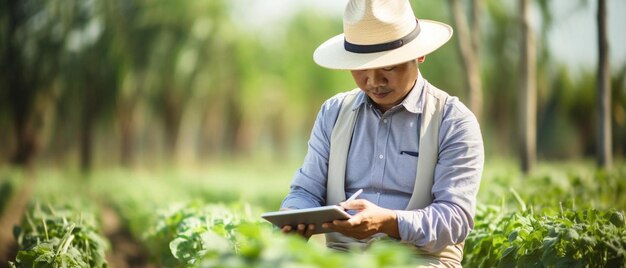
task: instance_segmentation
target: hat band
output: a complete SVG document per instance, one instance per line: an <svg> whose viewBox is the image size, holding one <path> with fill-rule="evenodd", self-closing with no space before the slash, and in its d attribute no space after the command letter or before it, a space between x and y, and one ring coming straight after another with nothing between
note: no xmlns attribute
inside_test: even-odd
<svg viewBox="0 0 626 268"><path fill-rule="evenodd" d="M414 30L405 36L397 40L385 43L368 45L363 45L355 44L351 43L344 39L344 46L345 50L350 52L357 53L373 53L392 50L401 47L407 43L415 39L420 33L420 28L419 23L416 19L416 26Z"/></svg>

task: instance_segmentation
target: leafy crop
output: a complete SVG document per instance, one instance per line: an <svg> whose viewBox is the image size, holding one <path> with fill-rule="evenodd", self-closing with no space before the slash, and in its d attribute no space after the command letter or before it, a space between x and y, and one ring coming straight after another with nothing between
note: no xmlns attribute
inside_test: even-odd
<svg viewBox="0 0 626 268"><path fill-rule="evenodd" d="M365 252L340 253L327 249L317 241L306 242L300 237L284 235L259 218L256 207L249 207L248 202L266 209L277 206L276 201L285 196L259 187L236 185L223 192L214 186L224 181L217 172L210 180L202 176L185 176L175 173L141 176L135 173L107 171L86 182L88 191L82 191L82 178L59 173L52 178L48 175L39 179L34 196L36 200L46 200L53 204L67 204L69 200L76 204L70 207L31 207L23 223L16 231L20 248L12 267L105 267L103 254L107 244L97 233L98 228L90 214L81 214L76 211L93 211L97 209L91 201L95 199L113 208L119 214L123 227L148 251L153 265L166 267L415 267L420 263L405 246L387 241L378 241ZM624 212L626 205L626 165L616 166L615 170L608 172L599 171L584 165L550 165L530 175L515 174L510 167L498 165L494 173L493 164L482 180L474 229L467 238L463 263L464 267L626 267ZM255 193L254 197L244 201L241 196L250 197L244 191ZM216 201L235 203L224 206ZM261 175L258 180L273 180ZM265 203L261 196L271 196ZM77 195L67 195L68 191Z"/></svg>
<svg viewBox="0 0 626 268"><path fill-rule="evenodd" d="M145 236L146 243L151 249L158 263L168 267L193 265L202 257L222 254L234 250L234 228L242 222L242 216L233 212L225 206L221 205L202 206L198 203L191 204L175 204L160 212L153 228L149 229Z"/></svg>
<svg viewBox="0 0 626 268"><path fill-rule="evenodd" d="M566 210L561 208L555 212L546 210L543 215L535 214L532 210L510 213L502 213L498 207L489 206L481 208L476 218L477 225L466 241L466 248L464 265L472 267L623 267L626 263L626 232L623 212L612 209L606 210L587 209L583 210Z"/></svg>
<svg viewBox="0 0 626 268"><path fill-rule="evenodd" d="M334 252L316 243L309 243L298 237L284 235L273 228L269 223L255 220L247 206L236 208L217 204L207 205L195 203L187 205L181 204L174 205L160 214L154 229L147 232L145 244L154 246L154 252L158 252L156 258L159 264L168 267L332 267L403 267L417 264L410 251L404 246L386 241L377 242L365 253L342 253Z"/></svg>
<svg viewBox="0 0 626 268"><path fill-rule="evenodd" d="M14 234L20 247L14 263L10 262L11 267L107 267L105 252L107 245L106 241L98 234L94 218L87 214L77 213L71 208L53 208L52 206L42 207L37 203L27 214L23 225L14 227Z"/></svg>

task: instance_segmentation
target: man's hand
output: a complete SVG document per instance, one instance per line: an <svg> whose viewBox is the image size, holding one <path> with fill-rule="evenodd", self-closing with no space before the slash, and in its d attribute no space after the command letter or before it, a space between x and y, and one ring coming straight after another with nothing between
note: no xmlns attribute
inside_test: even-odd
<svg viewBox="0 0 626 268"><path fill-rule="evenodd" d="M297 228L293 229L290 225L286 225L281 228L281 231L286 234L294 233L299 235L303 237L307 240L313 235L313 232L315 228L315 224L310 224L307 226L304 224L298 224Z"/></svg>
<svg viewBox="0 0 626 268"><path fill-rule="evenodd" d="M313 232L315 228L315 224L310 224L307 226L304 224L298 224L297 228L294 230L290 225L286 225L281 228L281 231L286 234L294 233L299 235L303 237L307 240L313 235ZM281 208L280 211L285 211L290 210L289 208Z"/></svg>
<svg viewBox="0 0 626 268"><path fill-rule="evenodd" d="M384 233L393 238L400 238L397 222L396 215L394 211L380 207L366 200L359 199L338 204L347 210L355 210L358 212L353 217L347 220L336 220L331 223L324 223L322 227L331 229L345 235L359 239L363 239L368 237L377 233Z"/></svg>

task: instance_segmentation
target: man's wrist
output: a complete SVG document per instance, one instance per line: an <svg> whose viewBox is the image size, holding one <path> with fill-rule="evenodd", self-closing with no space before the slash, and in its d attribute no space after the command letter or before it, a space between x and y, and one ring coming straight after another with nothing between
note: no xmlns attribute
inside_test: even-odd
<svg viewBox="0 0 626 268"><path fill-rule="evenodd" d="M383 227L384 228L383 233L387 234L390 237L396 239L400 239L399 229L398 225L397 216L396 212L392 210L386 210L388 213L387 219L384 224Z"/></svg>

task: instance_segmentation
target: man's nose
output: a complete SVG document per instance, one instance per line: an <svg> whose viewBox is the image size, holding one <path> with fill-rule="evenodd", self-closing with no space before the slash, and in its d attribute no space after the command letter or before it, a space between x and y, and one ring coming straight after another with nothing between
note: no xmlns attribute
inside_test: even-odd
<svg viewBox="0 0 626 268"><path fill-rule="evenodd" d="M367 70L366 74L367 78L367 85L373 87L375 87L386 86L388 81L387 80L380 70L376 69L369 69L371 70Z"/></svg>

